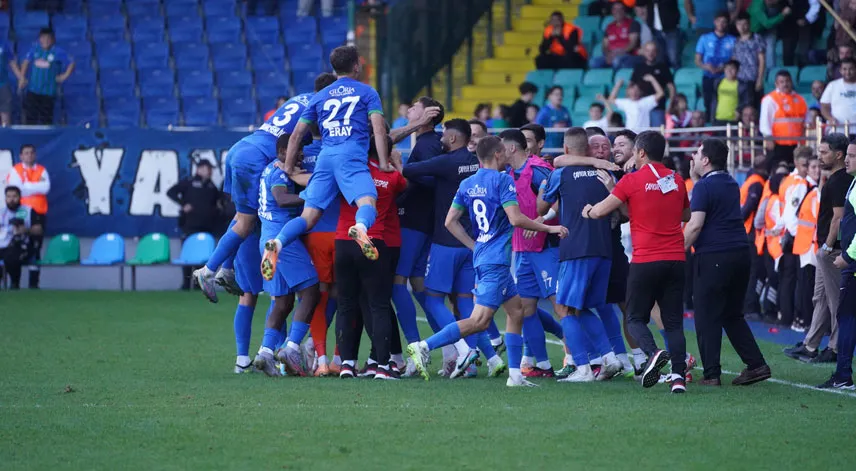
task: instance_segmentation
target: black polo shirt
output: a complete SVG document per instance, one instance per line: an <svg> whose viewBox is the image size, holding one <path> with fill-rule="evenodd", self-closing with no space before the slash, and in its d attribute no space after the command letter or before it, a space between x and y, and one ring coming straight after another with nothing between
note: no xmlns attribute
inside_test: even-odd
<svg viewBox="0 0 856 471"><path fill-rule="evenodd" d="M736 181L725 171L713 171L708 173L695 184L692 191L693 197L690 203L691 212L706 212L705 220L694 246L696 253L707 253L749 248L740 210L740 188Z"/></svg>
<svg viewBox="0 0 856 471"><path fill-rule="evenodd" d="M664 97L658 102L657 110L665 110L668 94L667 84L673 83L674 79L670 69L667 64L661 62L650 65L645 62L635 67L630 80L638 84L640 88L642 97L655 94L653 86L642 78L649 74L653 75L663 89L664 93Z"/></svg>

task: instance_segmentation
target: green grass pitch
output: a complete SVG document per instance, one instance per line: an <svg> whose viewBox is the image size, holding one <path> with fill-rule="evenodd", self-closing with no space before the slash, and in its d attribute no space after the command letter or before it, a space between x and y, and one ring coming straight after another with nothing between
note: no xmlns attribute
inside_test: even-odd
<svg viewBox="0 0 856 471"><path fill-rule="evenodd" d="M831 394L798 387L820 383L828 377L831 368L805 365L784 358L778 345L761 343L777 381L738 389L727 384L718 390L689 384L687 394L673 397L662 384L646 391L638 383L623 378L604 383L574 385L539 379L540 389L509 390L504 379L432 380L408 379L397 382L303 378L267 378L260 374L235 376L232 320L235 298L224 295L219 305L210 305L197 293L38 292L0 292L0 470L287 469L291 470L470 469L683 469L738 470L835 469L856 462L856 394ZM254 325L251 353L259 347L265 309L259 305ZM738 372L742 365L725 341L723 368ZM561 350L551 345L553 363L561 364ZM696 352L695 337L688 332L689 351Z"/></svg>

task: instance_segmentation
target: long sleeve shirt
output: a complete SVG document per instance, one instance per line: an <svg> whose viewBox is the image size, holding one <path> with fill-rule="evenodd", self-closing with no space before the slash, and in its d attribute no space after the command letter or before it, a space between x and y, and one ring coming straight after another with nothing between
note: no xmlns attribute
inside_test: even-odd
<svg viewBox="0 0 856 471"><path fill-rule="evenodd" d="M49 193L51 185L48 170L44 169L41 175L41 179L36 182L23 182L19 174L14 169L10 169L7 177L6 186L17 186L21 191L21 196L26 197L38 195L46 195ZM31 169L34 167L25 165L25 168Z"/></svg>

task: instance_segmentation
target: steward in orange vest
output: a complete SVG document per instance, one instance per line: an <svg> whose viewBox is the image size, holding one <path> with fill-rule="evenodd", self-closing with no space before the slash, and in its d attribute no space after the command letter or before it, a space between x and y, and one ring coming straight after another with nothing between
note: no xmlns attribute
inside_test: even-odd
<svg viewBox="0 0 856 471"><path fill-rule="evenodd" d="M793 90L793 82L790 74L785 70L781 70L776 75L776 89L762 98L759 129L764 136L773 139L764 141L764 147L768 151L767 168L770 173L779 162L785 162L789 164L793 162L793 151L800 141L797 139L805 135L805 118L807 111L807 106L803 98Z"/></svg>
<svg viewBox="0 0 856 471"><path fill-rule="evenodd" d="M747 235L754 234L753 225L755 215L761 200L767 179L766 172L762 169L756 168L750 172L740 189L740 195L741 215L744 221L744 225Z"/></svg>
<svg viewBox="0 0 856 471"><path fill-rule="evenodd" d="M50 180L47 170L41 165L36 163L36 148L30 144L26 144L21 147L20 154L20 162L11 169L6 177L6 185L17 186L21 191L21 204L32 208L31 223L29 234L36 261L40 260L41 250L44 238L44 229L48 207L47 195L50 190ZM29 288L38 288L40 277L40 272L38 264L29 265Z"/></svg>
<svg viewBox="0 0 856 471"><path fill-rule="evenodd" d="M588 54L583 44L584 38L582 29L570 23L565 22L563 15L560 11L554 11L551 16L549 23L544 29L541 43L539 47L539 55L535 60L536 68L541 69L585 68L587 64Z"/></svg>

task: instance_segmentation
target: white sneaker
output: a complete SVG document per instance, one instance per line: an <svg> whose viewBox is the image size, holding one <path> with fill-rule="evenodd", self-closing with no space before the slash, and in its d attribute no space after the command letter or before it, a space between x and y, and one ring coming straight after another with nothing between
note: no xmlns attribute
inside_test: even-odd
<svg viewBox="0 0 856 471"><path fill-rule="evenodd" d="M578 367L576 371L570 375L565 378L558 380L558 382L570 382L574 383L587 382L594 382L596 379L589 365L587 365L582 367Z"/></svg>
<svg viewBox="0 0 856 471"><path fill-rule="evenodd" d="M315 371L316 353L313 339L310 337L303 343L302 348L302 352L304 363L309 368L310 374Z"/></svg>
<svg viewBox="0 0 856 471"><path fill-rule="evenodd" d="M424 380L428 381L429 377L427 367L427 365L430 361L430 352L427 347L424 346L423 342L415 342L408 345L406 351L409 357L413 362L415 367Z"/></svg>
<svg viewBox="0 0 856 471"><path fill-rule="evenodd" d="M517 378L510 377L507 379L506 386L509 387L538 387L538 385L529 381L521 376Z"/></svg>
<svg viewBox="0 0 856 471"><path fill-rule="evenodd" d="M450 379L453 379L463 375L471 364L473 364L478 357L479 353L476 349L470 349L467 354L457 359L455 367L451 374L449 376Z"/></svg>
<svg viewBox="0 0 856 471"><path fill-rule="evenodd" d="M597 381L605 381L611 379L622 371L623 366L619 360L614 362L602 365L599 373L596 378Z"/></svg>
<svg viewBox="0 0 856 471"><path fill-rule="evenodd" d="M401 376L404 377L413 377L418 373L415 364L411 358L407 358L405 366L405 370Z"/></svg>
<svg viewBox="0 0 856 471"><path fill-rule="evenodd" d="M488 377L497 377L504 373L507 369L507 365L502 359L497 356L499 360L495 362L488 361Z"/></svg>

